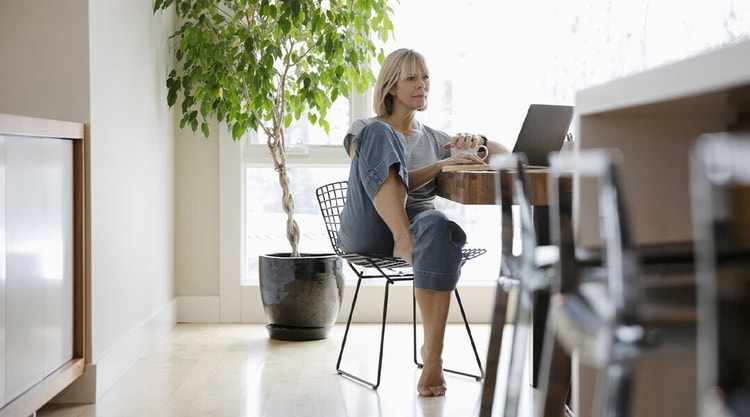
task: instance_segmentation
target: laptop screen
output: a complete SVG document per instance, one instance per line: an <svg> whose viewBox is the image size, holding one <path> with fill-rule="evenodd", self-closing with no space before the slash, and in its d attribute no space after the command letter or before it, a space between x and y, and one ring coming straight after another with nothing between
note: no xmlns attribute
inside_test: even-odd
<svg viewBox="0 0 750 417"><path fill-rule="evenodd" d="M569 130L573 115L573 106L540 104L531 104L518 135L513 152L522 152L527 156L529 165L538 166L548 166L548 156L550 152L559 151Z"/></svg>

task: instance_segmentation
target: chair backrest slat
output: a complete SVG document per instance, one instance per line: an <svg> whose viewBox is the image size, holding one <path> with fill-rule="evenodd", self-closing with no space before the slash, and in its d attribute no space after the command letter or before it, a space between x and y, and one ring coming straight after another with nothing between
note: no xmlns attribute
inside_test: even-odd
<svg viewBox="0 0 750 417"><path fill-rule="evenodd" d="M336 254L341 255L345 255L338 245L338 240L340 228L340 216L343 210L346 198L348 182L344 181L338 181L320 187L316 190L316 194L330 242Z"/></svg>

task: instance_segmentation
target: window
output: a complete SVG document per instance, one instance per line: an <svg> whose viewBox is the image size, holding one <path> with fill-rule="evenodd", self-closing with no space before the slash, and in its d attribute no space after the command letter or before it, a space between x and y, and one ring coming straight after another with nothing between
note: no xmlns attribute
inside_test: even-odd
<svg viewBox="0 0 750 417"><path fill-rule="evenodd" d="M305 117L292 124L286 132L288 174L290 178L290 189L295 205L295 217L300 229L299 252L304 253L332 253L331 248L314 194L316 188L326 183L348 178L349 161L341 142L350 123L349 99L339 99L329 112L330 134L326 135L322 128L308 124ZM286 236L286 215L283 211L278 176L273 167L265 136L253 132L245 139L245 180L246 268L243 284L258 283L258 256L262 254L289 252L291 248Z"/></svg>

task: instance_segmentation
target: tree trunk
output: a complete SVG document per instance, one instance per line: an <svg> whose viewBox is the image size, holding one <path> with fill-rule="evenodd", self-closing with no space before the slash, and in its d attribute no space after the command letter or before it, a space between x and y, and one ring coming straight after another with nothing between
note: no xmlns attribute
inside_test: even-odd
<svg viewBox="0 0 750 417"><path fill-rule="evenodd" d="M279 183L282 189L282 207L287 215L287 238L291 247L291 257L299 257L298 245L300 232L298 225L294 217L294 201L289 188L289 180L287 171L285 154L283 145L283 141L276 140L274 144L269 146L274 162L274 167L278 174L279 178Z"/></svg>

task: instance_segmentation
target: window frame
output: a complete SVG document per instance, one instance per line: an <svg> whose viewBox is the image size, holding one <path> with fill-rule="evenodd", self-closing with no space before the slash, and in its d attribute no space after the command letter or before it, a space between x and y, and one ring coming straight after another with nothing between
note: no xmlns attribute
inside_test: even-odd
<svg viewBox="0 0 750 417"><path fill-rule="evenodd" d="M287 167L344 166L349 166L349 158L342 149L343 138L340 138L341 142L328 145L322 145L286 146ZM252 144L244 140L243 159L246 167L267 167L272 165L272 159L266 144ZM372 87L365 92L360 94L353 91L350 95L349 104L349 116L348 125L359 118L368 117L372 114L371 108L372 102Z"/></svg>

